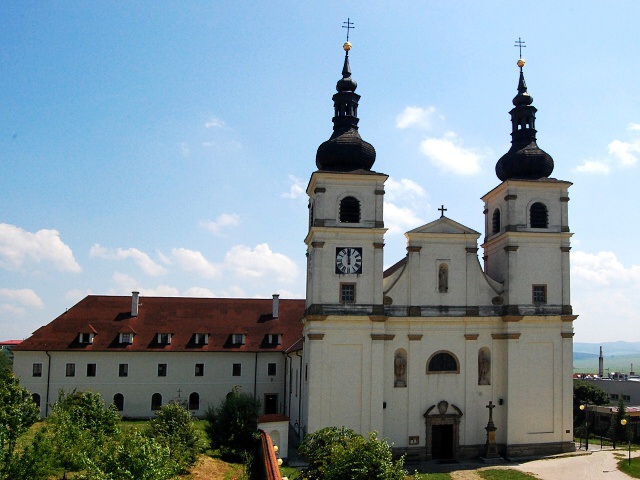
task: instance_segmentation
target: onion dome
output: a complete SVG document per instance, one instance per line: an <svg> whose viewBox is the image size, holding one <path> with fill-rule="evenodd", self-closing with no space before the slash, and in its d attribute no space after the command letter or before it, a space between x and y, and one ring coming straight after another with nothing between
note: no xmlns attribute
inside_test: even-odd
<svg viewBox="0 0 640 480"><path fill-rule="evenodd" d="M347 41L343 47L346 53L342 73L342 77L337 83L336 87L337 93L333 95L334 106L333 133L330 138L319 146L316 157L316 165L319 170L330 171L348 172L361 169L370 170L375 161L376 153L374 147L360 137L357 125L359 121L357 114L359 95L355 93L357 83L351 77L348 53L352 45Z"/></svg>
<svg viewBox="0 0 640 480"><path fill-rule="evenodd" d="M554 162L551 156L537 146L536 140L535 119L536 108L532 106L533 98L529 95L522 70L525 63L524 59L519 59L517 64L520 68L520 75L518 87L518 93L513 100L514 107L510 112L512 123L512 145L509 151L498 160L495 168L496 174L500 180L517 179L535 180L548 177L553 172Z"/></svg>

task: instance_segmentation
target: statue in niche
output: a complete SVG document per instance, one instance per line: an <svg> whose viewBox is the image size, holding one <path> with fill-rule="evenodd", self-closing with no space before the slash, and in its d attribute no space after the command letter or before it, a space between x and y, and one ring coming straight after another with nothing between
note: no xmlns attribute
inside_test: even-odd
<svg viewBox="0 0 640 480"><path fill-rule="evenodd" d="M448 291L448 269L447 265L443 263L444 264L440 264L438 274L438 290L440 293L444 293Z"/></svg>
<svg viewBox="0 0 640 480"><path fill-rule="evenodd" d="M491 360L489 351L485 348L481 348L478 353L478 385L490 385L490 380Z"/></svg>
<svg viewBox="0 0 640 480"><path fill-rule="evenodd" d="M394 357L394 387L406 387L407 384L406 379L406 366L407 364L405 356L402 351L397 351Z"/></svg>

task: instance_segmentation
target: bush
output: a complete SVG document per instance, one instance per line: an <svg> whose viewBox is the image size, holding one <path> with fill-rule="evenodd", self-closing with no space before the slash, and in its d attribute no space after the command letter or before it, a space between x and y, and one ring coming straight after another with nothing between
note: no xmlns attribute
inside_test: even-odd
<svg viewBox="0 0 640 480"><path fill-rule="evenodd" d="M208 407L205 416L207 423L205 430L210 439L212 448L219 450L222 456L241 461L243 452L254 452L259 440L257 429L258 418L261 410L261 402L252 396L234 389L218 407Z"/></svg>
<svg viewBox="0 0 640 480"><path fill-rule="evenodd" d="M150 423L149 428L150 434L159 444L168 448L172 460L178 463L183 470L185 470L196 462L198 455L205 450L205 442L200 433L196 428L191 415L185 408L177 404L169 404L163 405L156 417Z"/></svg>
<svg viewBox="0 0 640 480"><path fill-rule="evenodd" d="M309 463L308 469L304 473L309 480L335 480L348 478L354 480L366 480L375 478L381 480L404 480L406 473L403 468L403 458L393 462L390 446L384 441L378 439L375 432L371 434L368 439L344 427L327 427L307 436L300 446L299 451Z"/></svg>

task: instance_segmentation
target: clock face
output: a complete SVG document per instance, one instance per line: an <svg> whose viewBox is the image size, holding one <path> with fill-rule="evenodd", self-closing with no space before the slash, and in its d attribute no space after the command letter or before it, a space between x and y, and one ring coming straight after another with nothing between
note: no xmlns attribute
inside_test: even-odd
<svg viewBox="0 0 640 480"><path fill-rule="evenodd" d="M341 274L358 274L362 273L362 248L356 247L336 247L336 273Z"/></svg>

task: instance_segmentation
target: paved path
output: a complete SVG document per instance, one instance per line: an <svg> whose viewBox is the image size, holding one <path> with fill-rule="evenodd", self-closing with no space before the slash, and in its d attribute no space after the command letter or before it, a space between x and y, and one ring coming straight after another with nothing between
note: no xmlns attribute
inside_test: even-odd
<svg viewBox="0 0 640 480"><path fill-rule="evenodd" d="M620 459L627 458L627 451L621 450L604 450L600 451L596 450L589 453L557 458L552 458L522 463L515 467L519 470L534 474L542 480L627 480L631 477L623 473L617 469L617 463ZM637 457L639 452L632 452L632 457Z"/></svg>

